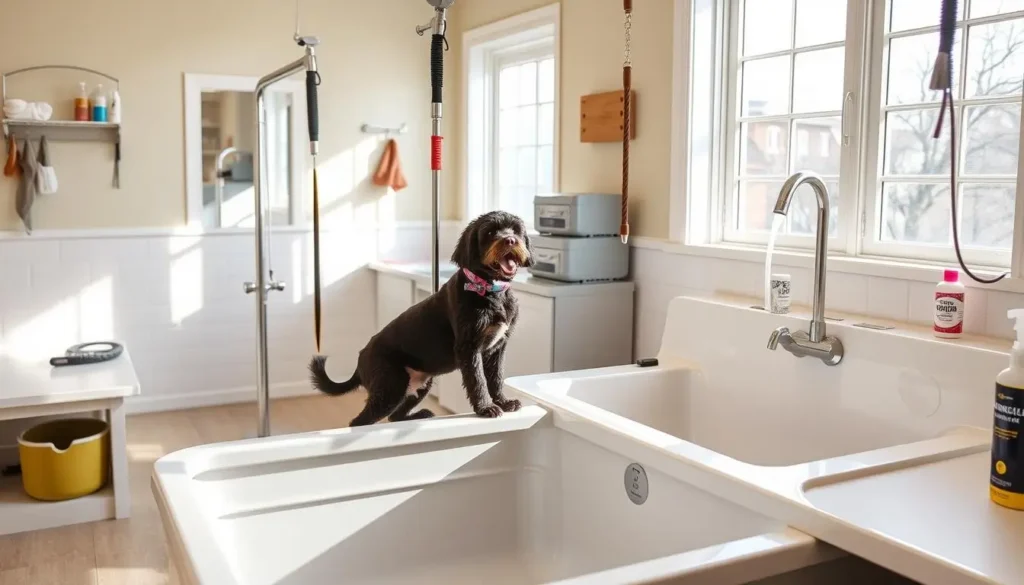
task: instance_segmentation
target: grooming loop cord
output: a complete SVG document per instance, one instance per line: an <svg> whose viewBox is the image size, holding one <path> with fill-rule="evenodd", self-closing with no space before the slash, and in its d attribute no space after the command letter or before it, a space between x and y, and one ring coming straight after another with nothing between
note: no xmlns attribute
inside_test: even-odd
<svg viewBox="0 0 1024 585"><path fill-rule="evenodd" d="M624 34L625 40L623 70L623 86L624 90L623 103L623 124L621 214L620 235L623 244L628 243L629 229L628 207L629 187L629 160L631 125L631 36L632 0L624 0Z"/></svg>

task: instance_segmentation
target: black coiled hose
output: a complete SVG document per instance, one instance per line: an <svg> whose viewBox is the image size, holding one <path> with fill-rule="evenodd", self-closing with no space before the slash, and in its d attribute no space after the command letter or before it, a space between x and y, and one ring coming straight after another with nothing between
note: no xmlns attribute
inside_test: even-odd
<svg viewBox="0 0 1024 585"><path fill-rule="evenodd" d="M433 34L431 41L430 66L431 70L431 90L432 102L438 104L442 103L443 74L443 67L444 63L443 54L445 42L445 37L441 34Z"/></svg>

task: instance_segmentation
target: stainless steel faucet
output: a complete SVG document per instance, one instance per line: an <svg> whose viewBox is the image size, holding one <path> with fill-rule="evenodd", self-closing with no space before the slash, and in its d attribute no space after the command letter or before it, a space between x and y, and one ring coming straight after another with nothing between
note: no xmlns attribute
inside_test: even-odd
<svg viewBox="0 0 1024 585"><path fill-rule="evenodd" d="M784 216L788 214L792 198L798 187L806 182L815 192L818 210L817 218L812 309L812 317L808 331L798 331L792 334L787 327L780 327L773 331L767 345L768 349L775 350L780 343L785 350L798 357L811 356L822 360L825 364L833 366L839 364L843 357L843 346L838 338L826 335L826 327L824 315L828 227L830 205L827 188L819 176L813 173L800 171L788 178L782 187L773 212Z"/></svg>

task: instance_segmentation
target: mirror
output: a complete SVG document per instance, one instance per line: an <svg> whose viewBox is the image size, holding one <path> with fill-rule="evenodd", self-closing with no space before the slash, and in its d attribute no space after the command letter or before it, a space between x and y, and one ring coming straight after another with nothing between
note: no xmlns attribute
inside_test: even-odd
<svg viewBox="0 0 1024 585"><path fill-rule="evenodd" d="M257 146L255 88L256 79L221 76L186 76L186 159L189 222L207 229L234 228L252 228L255 223L254 180L254 152ZM266 139L262 160L264 208L271 226L292 226L302 210L296 209L299 196L304 160L299 150L299 109L304 105L294 82L282 81L264 92L264 115Z"/></svg>

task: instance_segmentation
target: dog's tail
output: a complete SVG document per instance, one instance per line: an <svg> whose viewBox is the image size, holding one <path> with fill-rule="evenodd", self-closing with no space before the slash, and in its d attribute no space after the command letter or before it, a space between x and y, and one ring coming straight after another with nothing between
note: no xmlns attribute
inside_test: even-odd
<svg viewBox="0 0 1024 585"><path fill-rule="evenodd" d="M327 356L318 355L313 357L309 365L310 376L311 382L313 387L322 392L329 395L342 395L354 390L360 386L361 382L358 373L354 373L350 379L344 382L335 382L328 375L326 371Z"/></svg>

